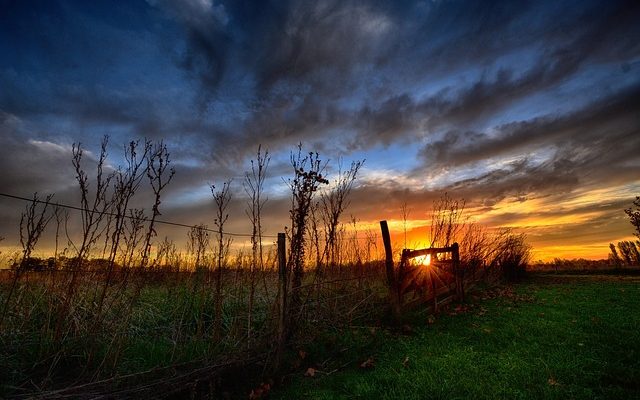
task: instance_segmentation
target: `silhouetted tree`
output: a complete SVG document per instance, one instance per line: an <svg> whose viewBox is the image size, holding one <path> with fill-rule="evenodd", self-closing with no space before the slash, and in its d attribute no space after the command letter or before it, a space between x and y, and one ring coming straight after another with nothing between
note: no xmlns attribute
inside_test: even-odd
<svg viewBox="0 0 640 400"><path fill-rule="evenodd" d="M618 254L618 253L614 244L610 243L609 245L611 252L609 256L609 259L613 265L617 268L621 266L622 266L622 260Z"/></svg>
<svg viewBox="0 0 640 400"><path fill-rule="evenodd" d="M636 231L634 234L640 239L640 196L637 196L633 204L635 208L634 210L632 207L625 209L625 213L629 216L630 222L634 227Z"/></svg>
<svg viewBox="0 0 640 400"><path fill-rule="evenodd" d="M617 245L620 254L626 265L631 266L640 264L640 255L636 246L633 241L620 241Z"/></svg>

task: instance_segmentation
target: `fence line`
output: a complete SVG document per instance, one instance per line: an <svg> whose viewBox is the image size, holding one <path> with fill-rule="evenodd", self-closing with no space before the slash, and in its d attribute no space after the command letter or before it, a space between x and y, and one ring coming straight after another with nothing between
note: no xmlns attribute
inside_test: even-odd
<svg viewBox="0 0 640 400"><path fill-rule="evenodd" d="M2 197L29 202L35 202L41 204L46 204L61 208L70 209L76 211L93 211L81 207L55 202L49 202L33 198L29 198L6 193L0 192L0 196ZM193 228L198 228L211 233L220 233L216 229L206 228L196 225L190 225L177 222L156 219L154 222L155 223L192 229ZM340 241L361 240L369 240L373 239L377 241L381 237L376 233L369 236L360 236L360 235L344 237L342 238L338 237L334 240ZM223 235L252 238L252 233L240 233L223 231ZM121 215L111 212L104 212L103 215L121 217L131 220L135 219L134 218L125 214ZM268 238L277 239L277 234L261 234L261 238ZM144 222L149 222L152 220L144 216L141 220ZM318 239L322 242L326 242L326 237L321 237ZM348 235L349 231L344 232Z"/></svg>
<svg viewBox="0 0 640 400"><path fill-rule="evenodd" d="M58 207L75 210L76 211L93 211L81 207L58 203L49 202L33 198L32 199L0 192L0 196L20 200L39 203L43 204L47 204ZM162 220L155 220L154 223L189 228L199 228L212 233L218 233L217 230L208 228L200 227L197 225L191 225ZM240 237L252 237L252 234L246 233L236 233L223 231L224 236L225 235ZM100 214L111 216L122 217L128 219L134 219L132 216L122 215L110 212L105 212ZM277 238L277 235L272 235L262 234L262 238ZM140 219L145 222L149 222L152 220L147 217Z"/></svg>

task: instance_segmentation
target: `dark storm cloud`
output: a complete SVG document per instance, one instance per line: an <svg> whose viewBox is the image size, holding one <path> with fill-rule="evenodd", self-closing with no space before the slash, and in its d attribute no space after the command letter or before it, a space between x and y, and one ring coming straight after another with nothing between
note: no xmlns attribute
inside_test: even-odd
<svg viewBox="0 0 640 400"><path fill-rule="evenodd" d="M298 2L262 2L258 5L244 2L215 3L208 13L197 12L204 2L188 1L180 7L181 12L169 11L185 25L187 49L183 58L184 67L200 81L202 91L214 97L226 85L225 78L237 79L238 73L254 83L255 97L251 104L251 116L229 140L221 140L221 145L254 142L256 137L285 145L301 140L314 141L316 136L336 136L348 132L356 135L338 142L355 149L411 139L419 133L429 133L443 127L466 127L500 113L518 101L572 78L586 65L597 63L621 63L638 54L640 29L634 22L639 7L634 2L582 3L580 8L550 3L533 4L436 2L432 3L406 3L396 6L385 3L320 1L311 5ZM457 83L433 95L420 99L408 91L443 76L444 71L464 71L470 68L480 71L478 79L464 89L458 89ZM500 61L499 57L521 51L530 58Z"/></svg>
<svg viewBox="0 0 640 400"><path fill-rule="evenodd" d="M472 2L405 2L399 3L344 1L294 2L223 2L199 0L149 2L177 24L177 29L146 10L140 24L99 23L100 30L86 30L96 14L77 6L51 4L42 17L8 24L24 30L30 23L42 30L42 37L29 36L34 43L45 43L43 63L50 72L34 74L9 68L0 71L1 84L8 89L0 94L1 108L17 115L43 115L68 116L75 122L123 128L123 134L162 137L180 135L206 147L206 154L225 147L225 156L238 163L255 142L268 143L274 150L303 141L314 145L366 149L377 145L411 141L444 129L464 130L504 111L521 100L575 77L586 64L626 62L639 51L636 3L580 3L580 7L552 3ZM163 48L199 87L195 102L188 86L164 91L161 83L111 87L104 77L124 73L121 57L131 50L137 60L158 43L150 44L154 35L167 43ZM220 111L207 115L208 105L236 101L240 103L224 127L218 122ZM453 81L435 93L421 95L422 87L451 74L467 74L462 83ZM523 52L526 59L500 59L513 52ZM33 66L32 54L25 50L20 58ZM155 76L134 68L128 76ZM48 20L59 20L64 29ZM151 21L163 29L152 29Z"/></svg>
<svg viewBox="0 0 640 400"><path fill-rule="evenodd" d="M150 4L159 6L168 11L170 15L178 20L185 28L187 48L182 55L180 65L187 70L206 87L215 88L221 81L228 64L228 52L231 38L225 31L228 20L224 5L213 6L210 1L188 0L180 2L160 0L148 0Z"/></svg>
<svg viewBox="0 0 640 400"><path fill-rule="evenodd" d="M587 168L596 171L601 168L608 169L637 158L637 154L631 150L640 146L640 86L636 85L616 94L599 99L579 110L565 115L551 115L520 122L514 122L497 127L492 135L468 131L464 132L450 131L440 140L426 146L422 154L428 167L457 166L489 159L500 156L526 153L549 145L558 150L556 163L563 159L568 160L578 168Z"/></svg>

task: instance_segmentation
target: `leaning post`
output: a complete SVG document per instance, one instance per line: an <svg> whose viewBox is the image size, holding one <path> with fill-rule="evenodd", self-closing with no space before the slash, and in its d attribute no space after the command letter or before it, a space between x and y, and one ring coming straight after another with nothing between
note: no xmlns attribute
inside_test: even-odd
<svg viewBox="0 0 640 400"><path fill-rule="evenodd" d="M380 221L381 231L385 252L385 265L387 281L387 285L389 290L389 298L392 314L395 322L400 322L401 307L400 303L399 288L394 269L393 255L388 225L386 220Z"/></svg>

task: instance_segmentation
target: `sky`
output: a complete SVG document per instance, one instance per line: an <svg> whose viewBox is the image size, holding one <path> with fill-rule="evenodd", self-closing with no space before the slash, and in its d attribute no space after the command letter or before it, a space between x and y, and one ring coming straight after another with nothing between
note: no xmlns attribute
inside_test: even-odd
<svg viewBox="0 0 640 400"><path fill-rule="evenodd" d="M465 200L469 218L490 228L511 227L526 234L534 249L534 259L607 257L608 243L631 238L633 230L623 211L640 192L640 3L636 1L283 1L154 0L140 1L0 1L0 192L20 196L54 193L56 202L78 204L79 192L71 162L72 143L83 143L89 175L103 135L109 135L109 166L121 165L123 145L138 138L166 142L176 174L162 198L162 219L188 224L204 223L213 228L214 211L209 186L233 178L229 231L250 232L242 180L260 144L271 154L263 223L268 235L284 230L290 202L285 181L293 174L288 158L298 143L329 161L327 176L334 179L338 165L365 159L343 221L355 218L363 229L375 229L379 220L390 220L393 235L399 240L402 203L409 209L409 237L418 245L426 240L431 204L445 193ZM25 203L0 196L0 247L19 246L19 219ZM142 189L138 207L152 208L147 189ZM184 228L166 228L161 234L186 237Z"/></svg>

